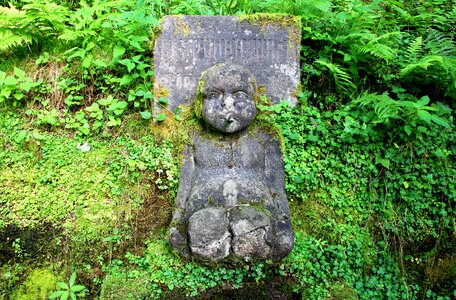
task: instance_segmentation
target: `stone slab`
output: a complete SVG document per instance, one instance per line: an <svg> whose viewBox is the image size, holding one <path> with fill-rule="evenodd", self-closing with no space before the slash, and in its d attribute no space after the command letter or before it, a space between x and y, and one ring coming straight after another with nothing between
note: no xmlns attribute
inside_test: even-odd
<svg viewBox="0 0 456 300"><path fill-rule="evenodd" d="M300 29L299 24L291 22L280 22L280 19L265 19L255 22L243 20L239 17L223 16L167 16L161 22L161 32L155 42L154 53L154 93L156 97L165 97L169 99L168 109L173 110L179 105L191 104L196 94L198 81L203 71L218 63L229 62L241 65L252 71L256 78L258 85L265 87L265 93L273 103L277 103L281 100L289 101L293 106L296 102L295 94L299 83L299 63ZM255 15L249 16L249 20L253 20Z"/></svg>

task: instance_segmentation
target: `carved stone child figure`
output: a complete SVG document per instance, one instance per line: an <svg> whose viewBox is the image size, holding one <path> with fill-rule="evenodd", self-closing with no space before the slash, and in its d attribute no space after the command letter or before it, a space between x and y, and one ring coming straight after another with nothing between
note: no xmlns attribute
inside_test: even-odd
<svg viewBox="0 0 456 300"><path fill-rule="evenodd" d="M279 140L259 128L247 128L257 114L254 99L256 88L255 78L250 71L241 66L233 64L219 64L210 68L202 75L198 93L202 100L200 107L194 107L200 113L205 123L212 129L210 134L197 131L191 134L192 142L185 150L183 164L181 170L175 210L170 231L170 243L184 256L193 256L206 261L234 261L266 258L279 259L285 257L293 248L293 234L289 214L289 209L284 188L284 177L283 164Z"/></svg>

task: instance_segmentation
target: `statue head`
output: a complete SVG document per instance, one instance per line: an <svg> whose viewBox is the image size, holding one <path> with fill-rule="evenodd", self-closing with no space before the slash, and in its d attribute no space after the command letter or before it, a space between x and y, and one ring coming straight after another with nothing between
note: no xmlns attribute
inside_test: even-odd
<svg viewBox="0 0 456 300"><path fill-rule="evenodd" d="M247 127L255 117L256 113L254 97L256 90L256 82L252 73L247 69L239 65L228 63L222 63L214 66L205 71L201 77L198 94L202 101L201 106L201 115L205 122L216 130L226 133L233 133L241 130Z"/></svg>

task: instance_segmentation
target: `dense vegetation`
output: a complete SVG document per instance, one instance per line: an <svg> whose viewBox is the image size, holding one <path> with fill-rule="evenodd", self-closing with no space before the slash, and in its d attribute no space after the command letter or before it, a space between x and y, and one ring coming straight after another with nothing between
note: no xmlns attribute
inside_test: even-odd
<svg viewBox="0 0 456 300"><path fill-rule="evenodd" d="M413 1L397 0L351 1L329 0L143 0L133 1L13 0L0 3L0 299L37 299L75 297L110 299L174 298L203 295L217 298L241 288L254 299L266 298L268 291L305 299L451 299L456 297L456 188L456 133L454 124L456 93L456 2L452 0ZM301 61L302 84L297 107L291 108L285 104L260 106L261 115L279 127L285 146L286 187L291 207L296 243L293 252L279 264L268 261L238 266L211 267L183 261L172 251L166 239L178 176L178 157L180 116L169 114L162 123L151 123L153 103L153 40L159 29L159 19L167 14L240 15L254 13L283 13L299 16L302 24ZM162 105L167 99L155 97Z"/></svg>

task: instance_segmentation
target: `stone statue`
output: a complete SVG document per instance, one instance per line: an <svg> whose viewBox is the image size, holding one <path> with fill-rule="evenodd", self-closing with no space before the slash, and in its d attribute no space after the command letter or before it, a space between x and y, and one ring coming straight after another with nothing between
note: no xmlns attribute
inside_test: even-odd
<svg viewBox="0 0 456 300"><path fill-rule="evenodd" d="M293 247L293 236L288 205L284 188L284 175L281 151L278 139L260 128L249 126L256 116L255 98L256 88L255 79L251 72L242 66L227 63L213 66L202 74L199 86L198 95L200 101L195 101L195 109L209 129L191 133L191 144L186 147L181 170L175 210L170 231L170 244L184 256L191 256L207 261L234 261L269 258L280 259L286 256Z"/></svg>

